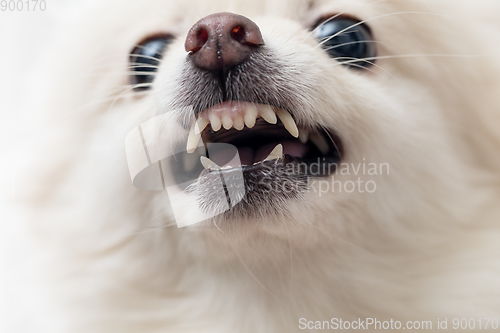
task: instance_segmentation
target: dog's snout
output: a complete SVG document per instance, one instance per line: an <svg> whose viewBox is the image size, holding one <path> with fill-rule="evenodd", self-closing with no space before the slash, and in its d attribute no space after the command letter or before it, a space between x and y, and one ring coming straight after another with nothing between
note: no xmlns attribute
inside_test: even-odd
<svg viewBox="0 0 500 333"><path fill-rule="evenodd" d="M224 70L239 65L246 61L252 52L264 43L259 27L253 21L243 16L225 12L223 13L216 13L205 17L195 23L188 33L185 45L185 50L189 53L189 57L196 67L208 70Z"/></svg>

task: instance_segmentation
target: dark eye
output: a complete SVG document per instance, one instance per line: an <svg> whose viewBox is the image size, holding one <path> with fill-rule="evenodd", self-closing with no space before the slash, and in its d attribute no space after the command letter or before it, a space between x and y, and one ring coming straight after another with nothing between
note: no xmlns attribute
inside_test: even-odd
<svg viewBox="0 0 500 333"><path fill-rule="evenodd" d="M144 90L149 89L153 81L165 47L173 40L173 37L168 35L163 35L150 38L144 41L134 48L130 56L131 79L131 83L134 87L134 90Z"/></svg>
<svg viewBox="0 0 500 333"><path fill-rule="evenodd" d="M373 63L373 59L355 61L358 59L371 58L376 56L376 49L370 29L365 25L356 20L343 17L339 17L325 22L316 27L314 34L329 55L337 60L355 68L368 67Z"/></svg>

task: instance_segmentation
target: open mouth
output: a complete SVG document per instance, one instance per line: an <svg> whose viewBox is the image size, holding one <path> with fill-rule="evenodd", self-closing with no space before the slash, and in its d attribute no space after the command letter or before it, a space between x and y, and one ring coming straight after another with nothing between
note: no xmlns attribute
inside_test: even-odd
<svg viewBox="0 0 500 333"><path fill-rule="evenodd" d="M191 159L198 159L206 171L220 170L224 172L234 168L242 168L244 173L260 172L264 166L281 164L287 166L289 171L296 173L296 176L312 176L316 177L327 176L336 170L337 165L341 158L341 147L340 140L332 133L319 127L313 128L299 127L290 113L283 109L267 105L236 101L231 101L218 104L201 112L192 124L187 143L186 152L191 155ZM222 148L204 149L205 153L200 155L197 149L200 145L200 139L205 146L218 143L226 145L217 145ZM237 148L230 149L224 148L229 146ZM237 150L238 156L234 158Z"/></svg>

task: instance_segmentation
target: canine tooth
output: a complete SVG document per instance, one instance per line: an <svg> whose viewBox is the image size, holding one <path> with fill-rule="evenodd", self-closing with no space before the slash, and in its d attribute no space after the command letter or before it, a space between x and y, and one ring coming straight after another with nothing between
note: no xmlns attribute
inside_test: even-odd
<svg viewBox="0 0 500 333"><path fill-rule="evenodd" d="M278 159L283 157L283 148L282 144L278 144L271 152L268 156L264 161L268 161Z"/></svg>
<svg viewBox="0 0 500 333"><path fill-rule="evenodd" d="M195 131L196 123L192 123L194 124L192 125L189 133L187 142L186 151L191 154L192 153L195 151L198 145L198 143L201 137L201 133L196 134Z"/></svg>
<svg viewBox="0 0 500 333"><path fill-rule="evenodd" d="M202 132L210 122L210 121L205 118L200 116L196 121L195 134L198 134Z"/></svg>
<svg viewBox="0 0 500 333"><path fill-rule="evenodd" d="M221 119L215 114L211 113L210 115L209 113L209 119L211 124L212 130L216 132L220 130L221 128Z"/></svg>
<svg viewBox="0 0 500 333"><path fill-rule="evenodd" d="M307 143L307 142L309 138L309 133L308 129L304 128L299 131L299 138L300 142L304 144Z"/></svg>
<svg viewBox="0 0 500 333"><path fill-rule="evenodd" d="M288 130L290 134L296 138L299 136L299 131L297 126L295 122L289 112L283 109L277 109L277 114L286 129Z"/></svg>
<svg viewBox="0 0 500 333"><path fill-rule="evenodd" d="M244 117L244 121L247 127L249 128L253 128L256 122L256 117L257 119L258 113L256 107L252 105L250 105L247 109Z"/></svg>
<svg viewBox="0 0 500 333"><path fill-rule="evenodd" d="M243 129L245 125L244 122L243 117L239 116L237 116L234 120L234 126L237 130L241 130Z"/></svg>
<svg viewBox="0 0 500 333"><path fill-rule="evenodd" d="M328 144L322 135L314 133L310 136L310 140L315 144L322 154L324 154L328 153L330 149Z"/></svg>
<svg viewBox="0 0 500 333"><path fill-rule="evenodd" d="M233 119L228 115L223 115L222 119L222 123L223 127L227 130L231 129L233 126Z"/></svg>
<svg viewBox="0 0 500 333"><path fill-rule="evenodd" d="M190 171L192 171L196 166L198 159L196 155L198 154L193 155L191 154L183 154L183 161L185 170Z"/></svg>
<svg viewBox="0 0 500 333"><path fill-rule="evenodd" d="M201 156L200 158L200 162L201 162L205 169L211 169L218 170L222 168L214 162L208 158L204 156Z"/></svg>
<svg viewBox="0 0 500 333"><path fill-rule="evenodd" d="M268 105L264 106L263 106L261 110L261 115L263 119L269 123L274 124L278 123L277 122L277 120L276 115L271 106L266 106Z"/></svg>

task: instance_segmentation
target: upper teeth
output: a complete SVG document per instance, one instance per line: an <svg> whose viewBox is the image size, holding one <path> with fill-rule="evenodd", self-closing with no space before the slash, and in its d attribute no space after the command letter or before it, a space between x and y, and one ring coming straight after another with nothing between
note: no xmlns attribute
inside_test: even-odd
<svg viewBox="0 0 500 333"><path fill-rule="evenodd" d="M196 126L198 122L195 122L191 128L189 134L187 142L187 146L186 151L189 153L193 153L196 149L200 140L201 136L201 131L197 133L196 132Z"/></svg>
<svg viewBox="0 0 500 333"><path fill-rule="evenodd" d="M250 105L247 109L245 114L244 117L244 121L247 127L249 128L253 128L256 122L257 116L258 116L258 112L256 107L252 105Z"/></svg>
<svg viewBox="0 0 500 333"><path fill-rule="evenodd" d="M299 131L297 126L291 115L285 110L281 109L277 109L277 114L284 126L290 133L290 134L296 138L300 137L299 136Z"/></svg>
<svg viewBox="0 0 500 333"><path fill-rule="evenodd" d="M186 149L188 153L193 153L199 143L201 136L201 132L210 124L213 131L217 132L223 127L228 130L234 127L237 130L242 130L246 126L253 129L257 118L261 117L267 122L271 124L276 124L279 117L285 128L292 136L296 138L300 137L307 142L307 134L300 136L299 130L293 118L288 111L266 105L262 105L258 108L251 103L246 109L243 115L239 113L233 114L226 112L215 112L211 111L202 113L193 124L189 133Z"/></svg>
<svg viewBox="0 0 500 333"><path fill-rule="evenodd" d="M261 110L261 115L264 120L271 124L276 124L277 122L277 118L275 113L273 109L269 106L264 106ZM289 113L286 111L285 111L285 112Z"/></svg>

